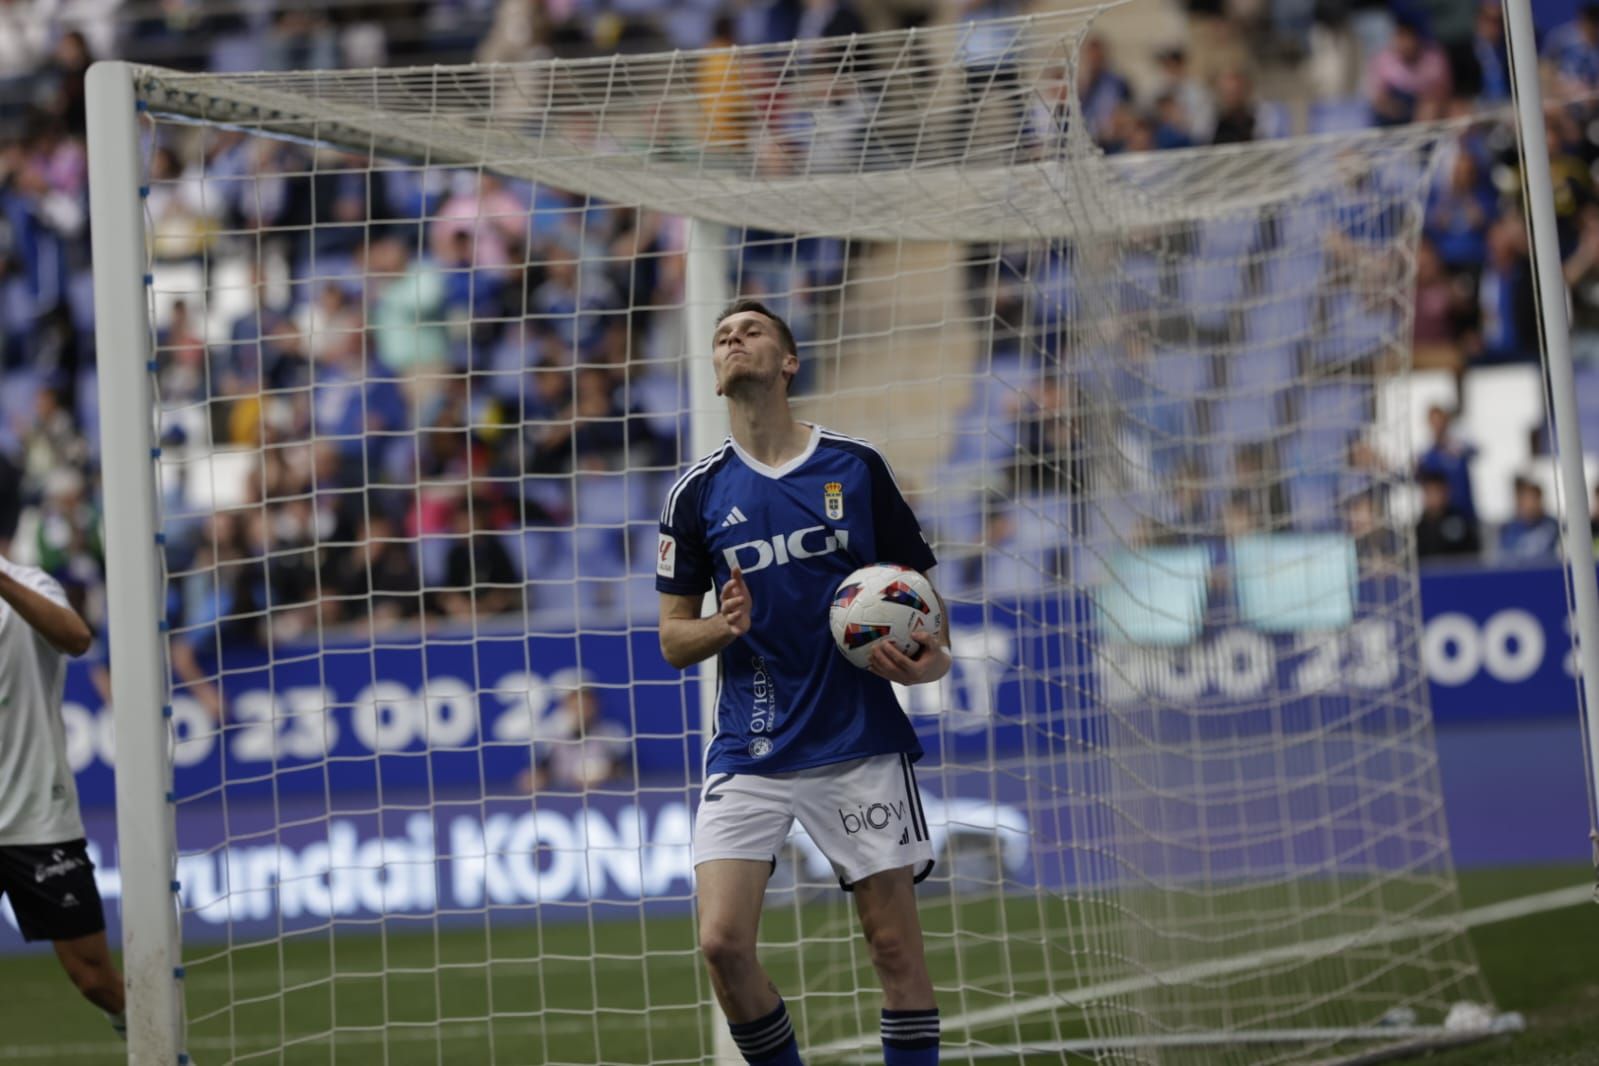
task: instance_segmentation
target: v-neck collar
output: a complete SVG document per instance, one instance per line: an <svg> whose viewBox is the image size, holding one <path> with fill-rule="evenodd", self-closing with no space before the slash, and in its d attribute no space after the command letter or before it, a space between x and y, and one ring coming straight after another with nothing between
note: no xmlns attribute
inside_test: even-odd
<svg viewBox="0 0 1599 1066"><path fill-rule="evenodd" d="M777 467L770 466L756 459L743 449L736 440L729 436L729 441L734 452L743 463L755 472L771 479L779 479L802 466L815 452L821 435L821 427L817 424L812 423L810 437L804 449L798 455Z"/></svg>

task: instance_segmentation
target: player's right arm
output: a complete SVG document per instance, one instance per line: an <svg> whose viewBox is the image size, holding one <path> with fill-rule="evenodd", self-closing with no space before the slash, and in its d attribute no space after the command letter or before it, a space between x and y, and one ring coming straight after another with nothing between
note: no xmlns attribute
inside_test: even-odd
<svg viewBox="0 0 1599 1066"><path fill-rule="evenodd" d="M0 566L0 597L32 628L59 652L74 656L83 655L92 644L93 636L87 624L66 602L65 596L52 580L47 586L55 595L48 595L19 579L21 573L8 566Z"/></svg>
<svg viewBox="0 0 1599 1066"><path fill-rule="evenodd" d="M703 594L691 595L660 593L659 639L663 655L672 666L681 669L711 657L750 630L750 595L740 569L734 569L731 577L722 588L717 612L701 617Z"/></svg>

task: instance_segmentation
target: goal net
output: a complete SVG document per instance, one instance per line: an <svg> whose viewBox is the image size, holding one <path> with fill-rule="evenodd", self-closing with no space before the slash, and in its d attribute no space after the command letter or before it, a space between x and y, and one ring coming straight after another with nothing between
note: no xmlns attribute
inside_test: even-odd
<svg viewBox="0 0 1599 1066"><path fill-rule="evenodd" d="M200 1062L701 1063L725 1054L694 939L688 838L700 780L704 688L660 659L653 582L657 516L672 480L725 432L706 374L714 311L732 295L757 296L791 321L801 349L796 411L884 449L937 551L957 664L947 680L902 694L924 742L925 823L940 861L919 895L950 1061L1321 1061L1440 1039L1452 1003L1488 999L1460 925L1422 673L1402 417L1386 417L1407 369L1413 266L1424 180L1450 138L1439 128L1150 155L1103 156L1073 91L1090 11L724 51L462 68L213 76L129 67L139 114L96 114L100 362L150 358L120 378L152 396L152 413L107 423L107 506L113 541L113 646L156 649L158 673L118 655L123 912L179 916L128 932L137 1040L169 1039ZM770 886L761 946L812 1063L875 1060L879 998L851 907L813 843L793 836ZM142 174L128 173L104 131L136 122ZM158 633L116 591L153 584ZM107 369L102 407L136 402ZM129 756L156 735L166 764ZM116 267L118 221L138 240Z"/></svg>

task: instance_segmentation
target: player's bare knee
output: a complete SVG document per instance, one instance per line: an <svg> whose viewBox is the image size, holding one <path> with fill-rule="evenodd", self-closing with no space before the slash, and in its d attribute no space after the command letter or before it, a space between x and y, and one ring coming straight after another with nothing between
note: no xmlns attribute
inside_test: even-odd
<svg viewBox="0 0 1599 1066"><path fill-rule="evenodd" d="M900 930L892 928L879 928L872 931L869 937L869 947L874 967L882 974L899 975L908 973L918 965L918 959L907 938Z"/></svg>
<svg viewBox="0 0 1599 1066"><path fill-rule="evenodd" d="M711 927L706 927L701 930L699 941L700 950L708 966L719 972L735 972L755 961L755 943L753 938L734 930Z"/></svg>

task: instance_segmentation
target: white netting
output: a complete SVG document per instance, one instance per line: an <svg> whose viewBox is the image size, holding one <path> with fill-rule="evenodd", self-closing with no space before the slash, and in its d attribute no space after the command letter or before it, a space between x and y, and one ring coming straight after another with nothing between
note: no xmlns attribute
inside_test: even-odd
<svg viewBox="0 0 1599 1066"><path fill-rule="evenodd" d="M1377 423L1375 385L1407 370L1414 238L1436 128L1118 159L1100 156L1076 122L1075 49L1093 10L1046 17L759 49L504 67L220 77L139 70L152 154L145 182L173 664L177 811L190 1047L203 1062L702 1062L713 1053L710 991L694 955L685 843L702 742L694 693L654 650L653 526L665 488L688 462L689 370L709 339L684 334L686 217L722 222L730 286L788 315L802 346L801 416L883 444L934 542L954 612L955 674L907 699L931 753L922 770L941 868L920 894L951 1062L1078 1049L1103 1061L1302 1061L1430 1036L1454 1000L1486 998L1459 925L1416 641L1419 617L1400 473L1404 427ZM803 839L773 883L763 949L814 1061L847 1061L876 1044L877 997L850 908Z"/></svg>

